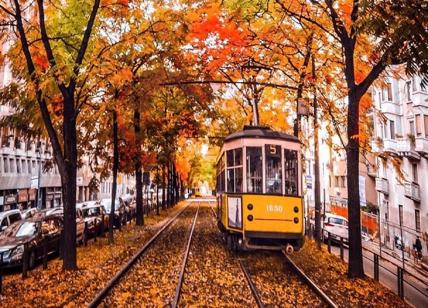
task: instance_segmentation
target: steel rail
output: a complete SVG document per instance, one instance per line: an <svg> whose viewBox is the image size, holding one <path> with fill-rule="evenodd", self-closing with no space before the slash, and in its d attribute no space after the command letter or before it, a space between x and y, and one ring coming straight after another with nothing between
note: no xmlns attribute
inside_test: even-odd
<svg viewBox="0 0 428 308"><path fill-rule="evenodd" d="M315 283L315 282L308 277L289 257L284 251L282 251L283 255L284 255L286 260L291 266L293 270L297 273L300 278L306 282L306 284L310 286L311 288L329 307L336 308L338 307L329 296L322 291Z"/></svg>
<svg viewBox="0 0 428 308"><path fill-rule="evenodd" d="M171 305L172 308L176 308L178 304L180 297L181 293L181 289L183 282L185 271L186 266L191 245L194 231L198 215L199 209L199 204L195 215L193 221L188 240L180 272L179 277L179 279L176 287L175 294L173 301Z"/></svg>
<svg viewBox="0 0 428 308"><path fill-rule="evenodd" d="M253 281L252 281L250 273L248 271L244 265L242 261L242 259L238 259L239 264L242 270L250 288L254 298L259 308L264 308L264 305L261 299L261 297Z"/></svg>
<svg viewBox="0 0 428 308"><path fill-rule="evenodd" d="M146 242L142 248L138 251L134 255L112 278L105 286L94 298L88 307L92 308L100 306L99 305L105 298L113 288L120 280L131 268L136 262L147 250L166 229L194 202L191 202L185 206L177 213L171 218Z"/></svg>

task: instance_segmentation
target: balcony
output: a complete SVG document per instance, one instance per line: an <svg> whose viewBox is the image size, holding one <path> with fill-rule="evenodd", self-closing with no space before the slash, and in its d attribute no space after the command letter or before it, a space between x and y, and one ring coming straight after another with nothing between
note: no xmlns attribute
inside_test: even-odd
<svg viewBox="0 0 428 308"><path fill-rule="evenodd" d="M389 194L389 184L386 178L376 178L375 185L377 191L383 193L387 195Z"/></svg>
<svg viewBox="0 0 428 308"><path fill-rule="evenodd" d="M418 184L417 183L409 182L407 183L405 183L405 196L417 202L419 202L421 201L420 192L420 188Z"/></svg>
<svg viewBox="0 0 428 308"><path fill-rule="evenodd" d="M398 115L401 114L400 105L395 103L391 101L383 101L381 104L381 111L382 113L386 113Z"/></svg>
<svg viewBox="0 0 428 308"><path fill-rule="evenodd" d="M397 140L397 150L400 156L410 158L408 159L420 160L421 157L420 154L416 151L415 146L415 140L411 141L410 139L399 139L401 140Z"/></svg>
<svg viewBox="0 0 428 308"><path fill-rule="evenodd" d="M415 150L422 155L426 157L428 157L428 138L424 138L416 137L415 144Z"/></svg>
<svg viewBox="0 0 428 308"><path fill-rule="evenodd" d="M397 153L397 140L391 139L383 139L383 150L384 152Z"/></svg>

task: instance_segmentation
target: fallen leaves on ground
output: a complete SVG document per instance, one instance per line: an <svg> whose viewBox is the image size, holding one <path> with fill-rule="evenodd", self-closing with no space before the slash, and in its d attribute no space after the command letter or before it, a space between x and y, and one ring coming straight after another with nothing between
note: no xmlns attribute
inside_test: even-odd
<svg viewBox="0 0 428 308"><path fill-rule="evenodd" d="M106 298L101 306L106 307L115 307L119 306L138 307L144 303L144 307L162 307L170 304L173 300L187 240L193 218L196 212L196 207L191 206L183 212L173 224L166 229L156 241L137 262L127 274L122 278L117 286L115 286L110 295Z"/></svg>
<svg viewBox="0 0 428 308"><path fill-rule="evenodd" d="M256 305L244 276L237 262L235 256L231 255L224 246L221 234L216 226L212 211L207 204L201 206L199 213L199 217L195 228L189 257L184 278L179 306L184 307L255 307Z"/></svg>
<svg viewBox="0 0 428 308"><path fill-rule="evenodd" d="M328 253L324 244L321 250L318 249L316 243L312 240L306 240L305 244L299 252L294 253L291 257L300 268L337 304L341 307L410 307L390 290L374 280L368 277L363 279L356 278L352 279L347 277L347 264L336 256Z"/></svg>
<svg viewBox="0 0 428 308"><path fill-rule="evenodd" d="M109 246L107 238L99 237L96 242L90 240L87 247L78 247L77 251L78 271L62 271L62 262L59 258L49 261L47 270L43 270L41 266L29 272L29 277L23 280L20 273L9 275L3 277L3 293L0 297L1 307L31 307L86 306L111 278L160 227L166 218L183 206L184 201L172 209L165 210L158 216L154 215L145 218L145 227L138 227L133 223L124 226L121 232L115 232L114 244Z"/></svg>
<svg viewBox="0 0 428 308"><path fill-rule="evenodd" d="M280 252L270 251L258 252L260 251L253 251L248 253L242 254L244 260L244 264L249 272L261 296L262 301L266 306L273 307L306 307L310 306L322 308L323 304L319 298L291 269L284 259Z"/></svg>

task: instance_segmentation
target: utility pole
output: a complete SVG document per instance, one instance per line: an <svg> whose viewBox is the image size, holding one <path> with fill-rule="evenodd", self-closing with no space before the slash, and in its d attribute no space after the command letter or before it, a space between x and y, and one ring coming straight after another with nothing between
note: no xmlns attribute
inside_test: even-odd
<svg viewBox="0 0 428 308"><path fill-rule="evenodd" d="M312 54L312 73L313 81L313 99L314 113L313 117L314 135L314 149L315 169L314 167L315 179L314 183L315 187L315 238L318 244L319 249L321 244L321 207L320 184L320 175L319 152L319 144L318 135L319 131L318 114L318 106L316 88L315 82L316 78L315 63L315 58Z"/></svg>

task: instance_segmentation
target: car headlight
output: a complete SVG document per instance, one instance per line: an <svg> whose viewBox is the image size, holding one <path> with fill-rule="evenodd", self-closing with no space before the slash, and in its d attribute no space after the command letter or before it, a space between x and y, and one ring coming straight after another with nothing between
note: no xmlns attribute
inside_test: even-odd
<svg viewBox="0 0 428 308"><path fill-rule="evenodd" d="M11 257L13 259L17 259L21 258L24 252L24 245L19 245L14 249L12 250Z"/></svg>

